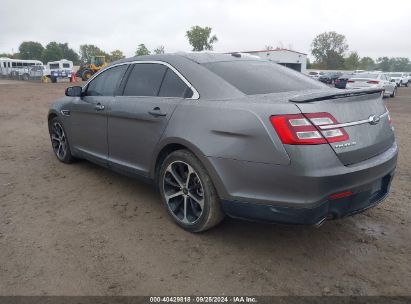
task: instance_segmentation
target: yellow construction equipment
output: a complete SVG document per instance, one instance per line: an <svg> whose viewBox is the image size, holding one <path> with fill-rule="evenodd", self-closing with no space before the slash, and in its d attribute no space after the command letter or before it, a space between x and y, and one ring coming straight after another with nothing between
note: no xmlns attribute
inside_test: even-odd
<svg viewBox="0 0 411 304"><path fill-rule="evenodd" d="M103 55L99 56L93 56L90 58L90 62L84 64L80 66L80 68L76 73L76 77L81 77L83 81L87 81L92 75L99 71L103 68L107 66L108 62L107 64L106 57Z"/></svg>

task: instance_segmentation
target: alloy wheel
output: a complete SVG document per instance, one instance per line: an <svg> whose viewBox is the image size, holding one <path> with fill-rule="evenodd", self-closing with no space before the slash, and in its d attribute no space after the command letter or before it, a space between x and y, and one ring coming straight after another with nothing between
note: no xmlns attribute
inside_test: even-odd
<svg viewBox="0 0 411 304"><path fill-rule="evenodd" d="M204 209L204 188L198 175L195 171L192 166L182 161L174 161L168 165L164 173L163 183L163 187L166 203L173 216L182 223L191 225L198 221L202 214Z"/></svg>
<svg viewBox="0 0 411 304"><path fill-rule="evenodd" d="M52 146L54 151L56 155L60 160L64 159L67 153L67 141L65 133L63 128L59 122L53 122L51 128L51 136Z"/></svg>

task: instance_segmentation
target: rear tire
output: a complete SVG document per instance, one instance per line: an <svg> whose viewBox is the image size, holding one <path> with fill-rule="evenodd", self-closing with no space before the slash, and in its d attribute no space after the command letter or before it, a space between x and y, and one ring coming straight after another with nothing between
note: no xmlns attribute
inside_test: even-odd
<svg viewBox="0 0 411 304"><path fill-rule="evenodd" d="M162 200L170 216L179 226L188 231L193 232L201 232L209 229L221 222L224 216L216 190L206 170L199 160L190 152L186 150L177 150L167 156L160 167L158 183Z"/></svg>

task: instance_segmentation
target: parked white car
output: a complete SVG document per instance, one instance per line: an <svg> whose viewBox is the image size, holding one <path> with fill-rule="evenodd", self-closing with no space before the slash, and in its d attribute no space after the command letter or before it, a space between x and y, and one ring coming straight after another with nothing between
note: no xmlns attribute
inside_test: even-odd
<svg viewBox="0 0 411 304"><path fill-rule="evenodd" d="M308 77L309 76L314 79L318 80L320 76L324 74L323 72L317 71L311 71L308 73Z"/></svg>
<svg viewBox="0 0 411 304"><path fill-rule="evenodd" d="M404 86L408 87L409 78L408 77L407 73L399 72L394 72L389 74L390 78L391 76L391 80L394 80L398 87L399 86Z"/></svg>
<svg viewBox="0 0 411 304"><path fill-rule="evenodd" d="M363 73L355 75L347 81L346 89L372 88L381 89L384 91L384 96L395 97L397 91L397 87L395 82L391 81L389 76L384 73L376 73L371 72L367 73Z"/></svg>

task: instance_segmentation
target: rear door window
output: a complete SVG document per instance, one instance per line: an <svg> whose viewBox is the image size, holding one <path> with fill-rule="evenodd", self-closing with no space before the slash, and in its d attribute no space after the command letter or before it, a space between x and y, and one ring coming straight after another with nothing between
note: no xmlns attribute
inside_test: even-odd
<svg viewBox="0 0 411 304"><path fill-rule="evenodd" d="M161 64L149 63L139 63L134 65L126 83L123 95L126 96L158 96L160 89L167 67Z"/></svg>
<svg viewBox="0 0 411 304"><path fill-rule="evenodd" d="M121 65L109 69L103 72L94 78L90 83L87 88L86 96L115 96L118 87L125 72L127 68L127 65Z"/></svg>
<svg viewBox="0 0 411 304"><path fill-rule="evenodd" d="M192 91L186 84L174 71L169 68L168 67L162 83L161 86L158 96L165 97L179 97L184 98L184 97L188 98L192 97L193 93Z"/></svg>

